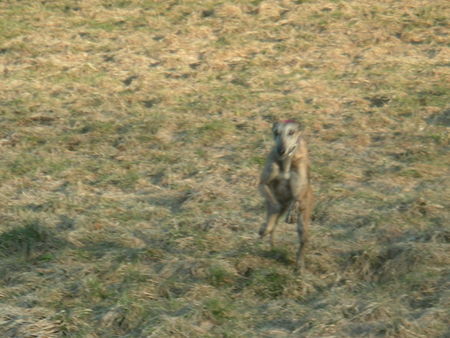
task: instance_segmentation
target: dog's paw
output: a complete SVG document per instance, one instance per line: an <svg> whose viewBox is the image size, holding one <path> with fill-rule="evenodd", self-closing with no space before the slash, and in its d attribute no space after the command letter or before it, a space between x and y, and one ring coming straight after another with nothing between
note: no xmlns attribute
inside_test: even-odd
<svg viewBox="0 0 450 338"><path fill-rule="evenodd" d="M295 224L296 222L296 218L294 214L296 213L289 211L286 216L285 221L288 224Z"/></svg>
<svg viewBox="0 0 450 338"><path fill-rule="evenodd" d="M259 230L258 232L260 240L261 239L266 235L266 227L264 224Z"/></svg>
<svg viewBox="0 0 450 338"><path fill-rule="evenodd" d="M294 202L296 203L291 204L286 215L285 222L289 224L294 224L297 222L299 215L299 213L298 202Z"/></svg>

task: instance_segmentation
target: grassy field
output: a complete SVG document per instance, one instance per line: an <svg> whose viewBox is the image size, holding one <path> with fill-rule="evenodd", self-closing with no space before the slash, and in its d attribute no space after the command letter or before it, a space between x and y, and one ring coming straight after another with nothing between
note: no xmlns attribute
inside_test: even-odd
<svg viewBox="0 0 450 338"><path fill-rule="evenodd" d="M0 333L7 337L448 337L450 310L450 185L449 164L450 91L449 4L447 0L333 0L203 0L46 0L9 0L0 2ZM279 224L274 251L257 239L257 231L264 218L264 204L257 191L257 180L271 143L270 124L285 117L300 120L311 151L313 184L317 201L305 271L300 277L292 272L297 240L293 225Z"/></svg>

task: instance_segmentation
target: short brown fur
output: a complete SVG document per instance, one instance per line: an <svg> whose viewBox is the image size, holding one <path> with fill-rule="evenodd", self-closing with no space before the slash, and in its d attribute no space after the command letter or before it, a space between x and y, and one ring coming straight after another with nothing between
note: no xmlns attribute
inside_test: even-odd
<svg viewBox="0 0 450 338"><path fill-rule="evenodd" d="M296 270L301 270L304 266L304 251L308 241L308 235L313 205L313 195L310 180L310 164L306 142L302 137L299 124L291 120L275 123L272 128L274 135L275 145L268 156L260 179L259 190L266 201L267 209L267 219L259 231L260 238L270 233L270 243L273 248L273 234L280 216L286 212L286 222L292 224L297 222L297 231L299 239L299 245L296 256Z"/></svg>

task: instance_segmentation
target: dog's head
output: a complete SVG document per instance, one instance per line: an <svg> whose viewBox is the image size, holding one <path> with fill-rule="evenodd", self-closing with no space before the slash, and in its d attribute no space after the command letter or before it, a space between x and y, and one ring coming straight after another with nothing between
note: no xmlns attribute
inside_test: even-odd
<svg viewBox="0 0 450 338"><path fill-rule="evenodd" d="M277 122L273 124L272 129L278 155L282 158L290 157L296 150L301 132L299 123L293 120L284 120L286 121Z"/></svg>

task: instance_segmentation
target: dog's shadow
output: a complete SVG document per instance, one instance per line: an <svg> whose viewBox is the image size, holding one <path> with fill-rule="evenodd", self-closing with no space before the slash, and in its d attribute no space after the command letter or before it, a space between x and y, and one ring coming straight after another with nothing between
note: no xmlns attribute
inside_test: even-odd
<svg viewBox="0 0 450 338"><path fill-rule="evenodd" d="M294 260L289 257L290 255L290 251L286 248L276 247L272 247L274 248L267 249L259 248L256 253L259 256L268 259L270 259L287 266L294 264Z"/></svg>

